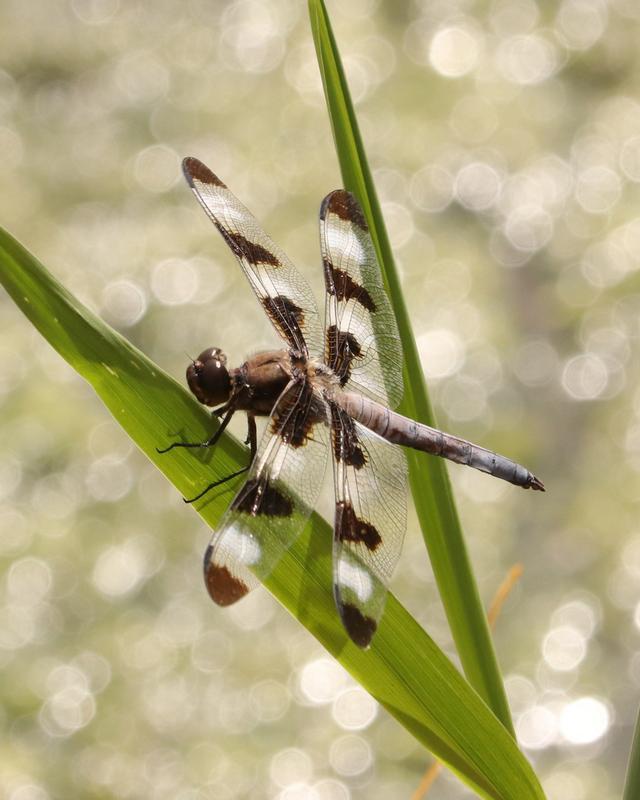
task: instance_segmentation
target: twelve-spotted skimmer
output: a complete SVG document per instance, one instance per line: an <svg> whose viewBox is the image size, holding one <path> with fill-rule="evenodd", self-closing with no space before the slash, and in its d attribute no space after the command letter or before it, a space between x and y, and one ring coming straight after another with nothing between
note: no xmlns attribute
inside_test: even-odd
<svg viewBox="0 0 640 800"><path fill-rule="evenodd" d="M236 602L268 574L302 528L315 505L325 469L328 449L332 454L335 495L333 579L335 601L345 629L357 646L368 647L383 611L387 584L399 555L405 527L406 459L401 444L474 467L522 487L543 490L543 484L525 468L488 450L406 418L392 411L402 396L402 352L395 319L386 293L364 215L353 194L338 189L321 202L320 235L326 292L324 335L316 304L307 282L226 185L196 158L186 158L182 170L195 195L238 260L261 305L287 347L257 354L235 369L227 369L225 356L219 348L207 349L187 367L187 380L193 394L222 420L215 434L204 443L175 443L167 448L212 446L217 441L236 411L246 411L251 460L248 467L206 487L193 501L220 484L248 470L248 478L229 507L205 554L204 577L212 600L223 606ZM270 416L268 427L258 448L255 416Z"/></svg>

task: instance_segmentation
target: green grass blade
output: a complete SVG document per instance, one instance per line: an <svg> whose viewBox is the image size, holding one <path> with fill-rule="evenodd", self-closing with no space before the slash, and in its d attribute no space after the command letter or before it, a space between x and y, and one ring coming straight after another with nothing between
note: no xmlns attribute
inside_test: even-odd
<svg viewBox="0 0 640 800"><path fill-rule="evenodd" d="M637 800L640 796L640 712L637 718L631 750L627 767L627 771L623 796L623 800Z"/></svg>
<svg viewBox="0 0 640 800"><path fill-rule="evenodd" d="M308 527L274 570L267 587L392 715L482 797L505 800L531 800L544 797L535 775L505 729L430 638L393 596L389 597L387 609L371 650L363 652L349 641L341 626L331 593L331 532L326 522L314 514ZM174 451L162 457L154 449L178 438L201 440L211 431L213 420L189 393L128 342L78 302L16 241L0 228L0 281L27 317L56 350L91 384L116 420L183 495L192 495L212 479L245 465L248 451L230 436L224 436L216 448L215 459L208 465L192 452ZM229 501L229 492L206 498L196 509L214 529Z"/></svg>
<svg viewBox="0 0 640 800"><path fill-rule="evenodd" d="M442 599L463 668L468 679L512 734L513 726L489 630L466 549L447 471L441 459L408 450L411 488L418 516ZM367 161L339 54L323 0L309 0L311 24L344 185L358 197L365 211L395 313L403 344L405 396L401 409L404 414L431 426L436 424L428 397L418 354L379 203Z"/></svg>

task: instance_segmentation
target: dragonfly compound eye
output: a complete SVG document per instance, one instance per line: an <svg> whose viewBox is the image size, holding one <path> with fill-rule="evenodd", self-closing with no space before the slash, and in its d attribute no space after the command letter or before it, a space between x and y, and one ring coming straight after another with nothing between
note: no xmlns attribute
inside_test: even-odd
<svg viewBox="0 0 640 800"><path fill-rule="evenodd" d="M217 406L225 403L229 398L231 387L230 377L226 365L226 355L218 348L209 348L201 353L187 368L186 375L189 388L199 401L208 406Z"/></svg>

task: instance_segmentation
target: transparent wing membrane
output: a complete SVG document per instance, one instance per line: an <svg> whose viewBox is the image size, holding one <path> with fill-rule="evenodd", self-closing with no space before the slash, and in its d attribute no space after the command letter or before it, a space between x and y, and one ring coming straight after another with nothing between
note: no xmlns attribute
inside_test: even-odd
<svg viewBox="0 0 640 800"><path fill-rule="evenodd" d="M263 579L267 577L284 552L298 536L315 505L326 467L328 435L327 412L324 402L314 394L311 385L305 380L291 383L279 398L262 439L245 483L236 496L213 537L205 555L205 579L209 592L216 603L226 606L241 598L257 584L257 578Z"/></svg>
<svg viewBox="0 0 640 800"><path fill-rule="evenodd" d="M322 343L322 333L319 315L314 297L308 284L281 249L272 241L255 218L215 174L195 158L186 158L183 163L183 171L196 197L238 260L254 291L278 333L290 347L302 353L320 354Z"/></svg>
<svg viewBox="0 0 640 800"><path fill-rule="evenodd" d="M383 612L387 589L386 585L392 574L401 551L406 523L406 497L407 463L402 449L389 443L354 420L335 404L331 404L333 465L336 502L333 561L334 593L340 615L351 638L362 647L368 646Z"/></svg>
<svg viewBox="0 0 640 800"><path fill-rule="evenodd" d="M344 190L337 190L328 195L322 203L320 215L320 238L326 289L325 332L325 359L339 377L344 388L362 392L381 403L393 408L399 404L403 391L402 366L402 349L395 319L383 282L375 251L363 213L354 196Z"/></svg>

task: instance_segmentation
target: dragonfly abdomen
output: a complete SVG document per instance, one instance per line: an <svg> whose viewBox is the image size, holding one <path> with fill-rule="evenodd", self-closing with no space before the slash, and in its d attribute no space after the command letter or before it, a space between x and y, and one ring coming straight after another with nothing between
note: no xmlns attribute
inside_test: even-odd
<svg viewBox="0 0 640 800"><path fill-rule="evenodd" d="M469 466L524 488L544 491L544 485L528 469L506 457L457 437L407 418L364 396L353 392L344 392L334 398L349 415L366 427L390 442L443 457L453 462Z"/></svg>

